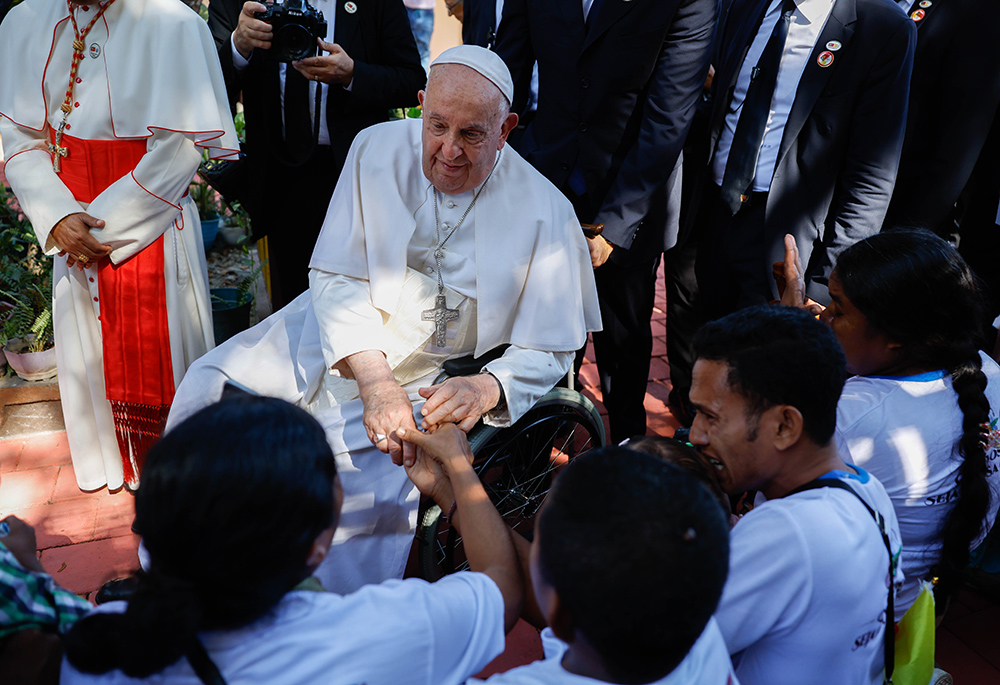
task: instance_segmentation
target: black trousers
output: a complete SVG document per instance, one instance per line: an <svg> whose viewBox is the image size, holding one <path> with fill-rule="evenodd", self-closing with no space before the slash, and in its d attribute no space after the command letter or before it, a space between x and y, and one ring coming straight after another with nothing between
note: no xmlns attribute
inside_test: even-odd
<svg viewBox="0 0 1000 685"><path fill-rule="evenodd" d="M308 265L341 169L335 163L329 147L318 147L306 163L294 168L277 165L269 177L273 179L273 198L269 200L262 214L265 224L262 228L267 233L272 306L276 312L308 288Z"/></svg>
<svg viewBox="0 0 1000 685"><path fill-rule="evenodd" d="M719 200L719 187L711 182L703 197L696 226L698 241L698 250L695 269L703 314L706 321L712 321L739 309L766 303L772 299L771 270L767 262L764 219L767 193L754 193L735 216Z"/></svg>
<svg viewBox="0 0 1000 685"><path fill-rule="evenodd" d="M644 401L649 372L652 347L651 318L655 293L655 281L659 260L659 254L654 259L636 264L620 265L610 260L594 271L603 325L603 331L592 334L604 405L608 409L612 444L616 444L627 438L646 434L646 417Z"/></svg>

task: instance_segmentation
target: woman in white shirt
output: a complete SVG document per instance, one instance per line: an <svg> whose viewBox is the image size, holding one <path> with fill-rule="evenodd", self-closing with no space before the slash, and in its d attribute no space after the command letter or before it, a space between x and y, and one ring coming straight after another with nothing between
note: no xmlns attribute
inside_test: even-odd
<svg viewBox="0 0 1000 685"><path fill-rule="evenodd" d="M922 581L938 578L936 595L947 598L957 589L971 549L984 539L996 516L1000 483L997 420L1000 403L1000 368L978 349L985 323L979 286L974 275L953 246L926 230L906 229L884 232L856 243L842 253L828 282L832 302L820 315L832 328L846 353L848 370L855 375L846 382L838 407L836 438L843 459L863 467L882 482L894 505L902 533L905 583L897 598L895 618L899 621L918 596Z"/></svg>
<svg viewBox="0 0 1000 685"><path fill-rule="evenodd" d="M130 601L105 604L75 625L68 635L61 680L64 684L156 682L174 685L284 683L458 685L504 650L504 625L513 626L520 607L522 586L513 547L505 528L472 469L468 444L460 430L445 465L423 453L418 464L407 464L408 474L446 473L433 482L447 482L460 516L471 572L451 575L434 584L415 579L368 585L345 597L323 589L311 574L330 550L344 497L323 428L304 411L274 398L245 396L208 406L171 430L150 451L136 499L135 530L142 535L150 560Z"/></svg>

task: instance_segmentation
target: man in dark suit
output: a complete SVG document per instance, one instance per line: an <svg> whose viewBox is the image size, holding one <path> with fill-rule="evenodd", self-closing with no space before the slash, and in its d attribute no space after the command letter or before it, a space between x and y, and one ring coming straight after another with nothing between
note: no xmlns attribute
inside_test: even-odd
<svg viewBox="0 0 1000 685"><path fill-rule="evenodd" d="M900 0L899 4L906 10L917 28L917 43L910 94L906 133L896 184L886 221L888 225L925 227L947 238L955 231L957 218L955 204L970 178L1000 104L1000 63L995 56L1000 40L1000 25L982 0Z"/></svg>
<svg viewBox="0 0 1000 685"><path fill-rule="evenodd" d="M538 110L519 145L519 151L572 201L581 222L605 224L603 235L589 241L598 289L604 330L593 337L604 402L608 408L613 442L645 432L645 394L652 344L650 326L656 271L661 253L676 242L677 220L667 221L667 182L677 162L707 72L717 12L717 0L506 0L495 48L511 69L515 85L514 112L526 105L533 64L538 60Z"/></svg>
<svg viewBox="0 0 1000 685"><path fill-rule="evenodd" d="M700 236L697 272L704 313L710 320L742 307L760 304L776 297L770 266L784 258L783 236L788 232L796 236L805 269L808 296L826 304L826 283L836 257L847 246L880 230L893 186L903 139L916 30L900 9L888 0L735 0L721 24L715 66L713 114L709 131L710 169L696 225Z"/></svg>
<svg viewBox="0 0 1000 685"><path fill-rule="evenodd" d="M372 0L344 2L313 0L331 26L332 41L319 40L319 56L288 64L279 63L270 52L272 34L269 25L255 19L252 13L266 9L260 3L237 0L213 0L209 7L209 23L217 44L232 107L242 94L246 120L246 150L250 176L246 194L256 236L268 235L272 298L276 310L308 288L308 262L335 185L353 139L360 130L387 119L390 108L414 105L426 80L402 0Z"/></svg>

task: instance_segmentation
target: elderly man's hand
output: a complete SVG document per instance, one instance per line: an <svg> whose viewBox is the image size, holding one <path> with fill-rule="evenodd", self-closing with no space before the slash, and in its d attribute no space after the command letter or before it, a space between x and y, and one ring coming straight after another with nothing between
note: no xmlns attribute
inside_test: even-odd
<svg viewBox="0 0 1000 685"><path fill-rule="evenodd" d="M592 267L596 269L604 264L610 256L615 247L601 236L598 235L593 238L587 238L588 247L592 263Z"/></svg>
<svg viewBox="0 0 1000 685"><path fill-rule="evenodd" d="M245 59L249 59L252 52L255 48L270 49L273 33L271 25L254 17L254 12L262 12L267 9L262 3L250 1L244 4L238 20L238 24L233 36L233 42L237 50Z"/></svg>
<svg viewBox="0 0 1000 685"><path fill-rule="evenodd" d="M449 423L456 423L462 431L467 432L478 422L482 415L496 407L501 397L501 388L496 378L489 374L484 373L473 376L449 378L441 384L418 389L419 394L427 400L420 411L424 418L420 426L426 430L431 430L442 424Z"/></svg>
<svg viewBox="0 0 1000 685"><path fill-rule="evenodd" d="M111 253L112 246L100 243L91 233L91 229L102 229L106 223L84 212L78 212L66 216L53 227L50 233L51 238L59 248L59 256L67 256L67 266L71 268L75 265L81 270L94 264ZM81 254L85 259L81 260Z"/></svg>
<svg viewBox="0 0 1000 685"><path fill-rule="evenodd" d="M407 393L396 381L383 353L377 350L366 350L347 356L345 360L358 383L360 396L364 407L363 422L370 440L380 451L388 453L395 464L402 465L406 457L412 458L414 451L412 444L402 442L395 433L399 427L416 429L412 405Z"/></svg>
<svg viewBox="0 0 1000 685"><path fill-rule="evenodd" d="M293 67L309 80L319 81L328 84L340 84L345 86L351 83L354 73L354 60L337 44L328 43L317 37L317 42L320 48L328 54L322 54L292 63Z"/></svg>

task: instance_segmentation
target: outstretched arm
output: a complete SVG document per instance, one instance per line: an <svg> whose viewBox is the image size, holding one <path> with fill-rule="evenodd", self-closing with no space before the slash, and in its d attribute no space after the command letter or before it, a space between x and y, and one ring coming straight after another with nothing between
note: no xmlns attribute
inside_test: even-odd
<svg viewBox="0 0 1000 685"><path fill-rule="evenodd" d="M516 551L507 528L484 489L478 475L472 468L472 451L465 434L452 424L445 424L430 435L413 429L400 429L397 434L399 438L416 447L416 455L404 463L408 476L423 494L433 497L443 511L449 511L455 504L455 513L450 520L462 536L464 549L471 569L489 576L497 585L504 597L505 611L505 630L509 632L520 617L524 586Z"/></svg>

